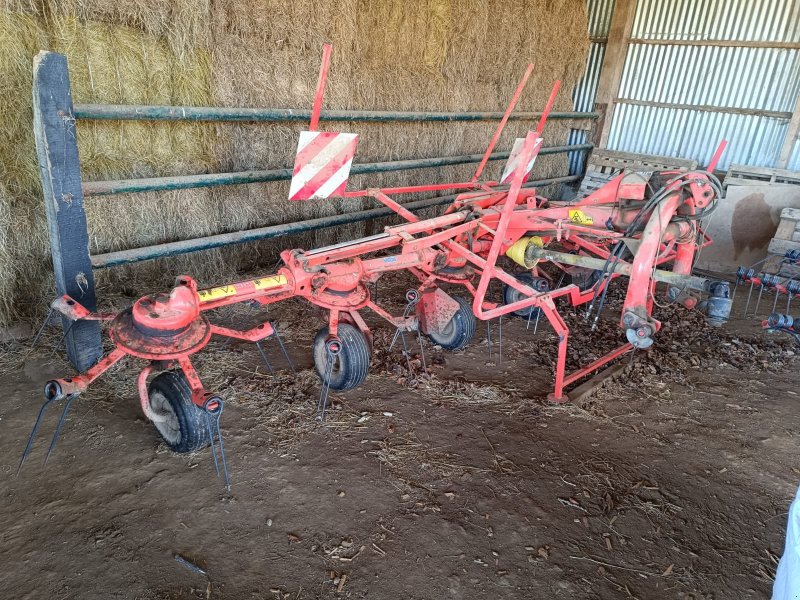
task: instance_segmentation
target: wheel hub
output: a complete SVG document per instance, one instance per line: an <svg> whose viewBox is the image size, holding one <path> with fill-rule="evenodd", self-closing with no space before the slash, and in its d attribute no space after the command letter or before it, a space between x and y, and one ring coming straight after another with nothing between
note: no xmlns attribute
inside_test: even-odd
<svg viewBox="0 0 800 600"><path fill-rule="evenodd" d="M170 294L156 294L143 297L136 302L133 307L120 313L111 323L111 336L117 345L130 354L141 358L153 360L163 360L176 359L197 352L207 344L211 335L211 326L207 319L200 314L199 303L194 282L189 277L178 279L178 284Z"/></svg>

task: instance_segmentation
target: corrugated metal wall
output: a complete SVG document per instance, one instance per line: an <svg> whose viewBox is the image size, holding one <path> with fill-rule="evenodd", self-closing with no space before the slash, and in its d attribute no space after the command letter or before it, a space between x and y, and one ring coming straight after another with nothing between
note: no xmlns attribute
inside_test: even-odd
<svg viewBox="0 0 800 600"><path fill-rule="evenodd" d="M639 0L608 142L609 149L698 159L701 164L707 164L718 142L725 137L730 143L720 168L736 163L758 166L776 166L787 128L800 88L800 50L796 48L702 45L712 40L766 43L800 42L800 0ZM800 148L795 148L790 168L800 168Z"/></svg>
<svg viewBox="0 0 800 600"><path fill-rule="evenodd" d="M576 111L589 112L593 111L600 73L605 53L607 37L615 0L587 0L590 47L587 59L586 72L573 91L573 102ZM583 174L586 152L574 152L569 155L570 174ZM588 131L575 129L570 132L568 144L581 144L587 142L589 135Z"/></svg>

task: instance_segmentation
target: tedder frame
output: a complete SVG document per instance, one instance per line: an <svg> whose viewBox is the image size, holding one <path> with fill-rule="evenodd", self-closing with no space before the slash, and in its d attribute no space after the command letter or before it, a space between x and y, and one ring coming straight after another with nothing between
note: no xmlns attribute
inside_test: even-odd
<svg viewBox="0 0 800 600"><path fill-rule="evenodd" d="M543 132L560 86L556 81L535 129L515 141L499 182L481 178L534 67L529 64L470 181L354 191L345 189L358 136L318 130L331 48L326 45L308 130L300 134L290 193L292 200L311 201L332 196L372 198L406 221L379 234L312 250L286 249L280 254L284 266L265 276L200 291L189 275L179 276L172 292L143 296L130 308L114 313L100 313L66 293L51 304L69 323L106 321L114 349L82 374L46 382L44 403L19 466L29 453L43 413L52 402L66 401L50 450L71 402L110 367L128 356L146 361L138 376L139 398L144 414L152 420L168 445L176 451L192 451L211 443L216 463L215 438L227 480L219 421L224 400L205 389L190 359L216 335L259 343L278 334L268 320L245 332L213 324L205 314L220 307L245 302L267 305L299 297L323 310L328 318L313 342L313 361L323 384L319 412L323 417L328 389L351 390L366 379L372 347L372 334L361 312L368 308L400 331L422 332L442 348L456 350L465 347L475 332L475 319L486 321L511 314L546 319L559 338L551 402L567 401L566 387L635 348L646 349L652 344L661 324L652 314L658 282L667 283L667 299L693 309L707 292L710 317L717 323L725 320L730 307L728 285L691 274L699 250L712 242L702 229L702 221L715 207L721 191L712 172L726 145L721 143L706 171L646 173L623 173L579 202L551 201L525 186L543 142ZM588 306L586 314L599 318L611 280L621 277L629 279L619 322L626 339L617 348L572 373L565 372L570 331L558 305ZM393 315L372 296L369 285L391 271L406 271L419 283L405 294L408 304L402 315ZM392 197L413 192L453 192L447 208L434 218L422 219ZM493 280L503 284L503 302L493 301L487 293ZM450 295L460 287L467 297Z"/></svg>

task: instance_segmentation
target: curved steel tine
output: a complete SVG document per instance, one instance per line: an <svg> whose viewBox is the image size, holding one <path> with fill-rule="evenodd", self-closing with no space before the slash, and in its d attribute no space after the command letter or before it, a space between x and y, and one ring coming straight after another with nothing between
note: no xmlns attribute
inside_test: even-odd
<svg viewBox="0 0 800 600"><path fill-rule="evenodd" d="M278 332L277 328L273 324L273 329L275 337L279 344L283 354L292 372L296 372L296 370L293 363L283 342L281 337Z"/></svg>
<svg viewBox="0 0 800 600"><path fill-rule="evenodd" d="M222 411L222 404L214 419L216 428L217 440L219 447L220 461L222 465L223 475L226 489L229 491L231 486L224 449L223 438L220 427L220 422Z"/></svg>
<svg viewBox="0 0 800 600"><path fill-rule="evenodd" d="M403 332L400 333L403 346L403 350L402 353L405 357L407 362L407 366L409 373L409 379L413 378L413 374L410 359L410 352L409 352L405 336Z"/></svg>
<svg viewBox="0 0 800 600"><path fill-rule="evenodd" d="M55 309L51 306L49 309L46 317L40 328L34 338L31 347L34 348L36 347L40 338L48 324L52 315Z"/></svg>
<svg viewBox="0 0 800 600"><path fill-rule="evenodd" d="M66 339L72 328L77 321L73 319L68 326L64 331L61 337L54 347L53 346L53 351L59 350L63 346Z"/></svg>
<svg viewBox="0 0 800 600"><path fill-rule="evenodd" d="M498 328L499 332L498 337L498 366L502 365L503 353L503 318L502 314L499 318L499 324Z"/></svg>
<svg viewBox="0 0 800 600"><path fill-rule="evenodd" d="M61 397L55 396L47 400L42 405L32 430L30 434L18 467L16 475L18 476L24 463L31 451L34 439L42 420L44 414L49 406Z"/></svg>
<svg viewBox="0 0 800 600"><path fill-rule="evenodd" d="M49 459L51 454L54 449L62 427L64 423L72 402L78 397L78 394L70 394L66 396L66 401L63 410L56 427L47 453L42 465L46 465Z"/></svg>
<svg viewBox="0 0 800 600"><path fill-rule="evenodd" d="M214 438L214 434L211 423L211 416L210 412L206 409L206 419L207 427L209 434L210 443L212 455L217 476L219 476L219 466L215 446Z"/></svg>
<svg viewBox="0 0 800 600"><path fill-rule="evenodd" d="M320 397L318 403L316 420L323 422L325 417L327 399L330 387L330 378L332 375L333 366L335 358L332 352L326 347L326 352L327 356L325 372L323 378L323 384L320 393Z"/></svg>
<svg viewBox="0 0 800 600"><path fill-rule="evenodd" d="M274 370L262 346L260 341L256 341L255 344L270 373L270 374L274 374Z"/></svg>
<svg viewBox="0 0 800 600"><path fill-rule="evenodd" d="M392 350L401 332L400 328L398 327L395 332L391 342L388 349L390 351Z"/></svg>
<svg viewBox="0 0 800 600"><path fill-rule="evenodd" d="M423 373L426 374L428 373L427 368L425 353L423 345L422 335L420 330L421 329L417 328L417 335L418 343L420 350L421 359L422 363Z"/></svg>

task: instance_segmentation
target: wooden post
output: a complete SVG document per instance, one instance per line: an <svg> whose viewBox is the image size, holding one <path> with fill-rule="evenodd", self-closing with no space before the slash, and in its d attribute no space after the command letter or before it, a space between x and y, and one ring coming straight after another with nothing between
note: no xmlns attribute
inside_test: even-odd
<svg viewBox="0 0 800 600"><path fill-rule="evenodd" d="M595 127L593 142L597 148L606 148L616 99L618 95L630 38L632 30L637 0L616 0L610 24L606 50L600 75L598 89L595 101L595 111L601 115Z"/></svg>
<svg viewBox="0 0 800 600"><path fill-rule="evenodd" d="M783 169L787 169L789 160L796 144L800 139L800 94L798 96L793 113L788 125L777 168Z"/></svg>
<svg viewBox="0 0 800 600"><path fill-rule="evenodd" d="M96 294L89 252L89 240L81 182L75 122L66 56L51 52L41 52L34 58L33 97L33 124L52 254L56 285L58 295L68 294L90 310L96 310ZM67 332L65 339L69 360L78 371L84 371L98 360L102 354L102 348L99 323L95 321L78 321L72 324L64 318L62 324Z"/></svg>

